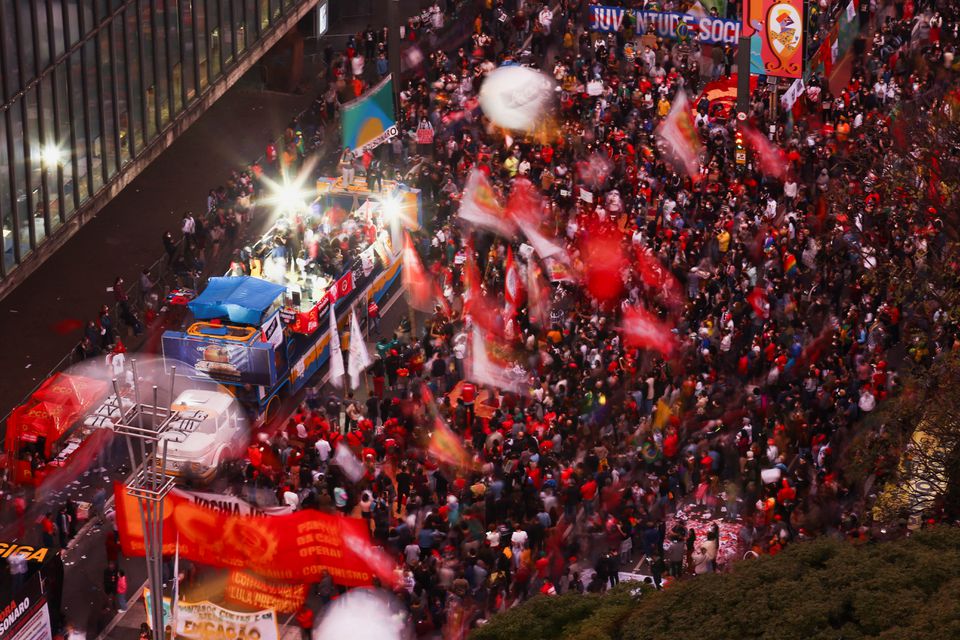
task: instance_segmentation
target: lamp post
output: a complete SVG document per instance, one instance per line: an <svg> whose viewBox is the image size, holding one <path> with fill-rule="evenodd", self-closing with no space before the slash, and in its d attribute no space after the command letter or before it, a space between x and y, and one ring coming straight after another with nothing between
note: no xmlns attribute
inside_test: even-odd
<svg viewBox="0 0 960 640"><path fill-rule="evenodd" d="M132 390L134 399L124 398L117 378L113 379L114 396L107 400L107 423L115 434L125 436L132 472L125 485L126 493L137 499L143 532L148 581L151 597L149 616L154 630L154 638L164 638L165 626L163 615L163 577L162 573L164 500L174 483L173 477L166 473L167 446L170 439L177 441L183 436L183 427L188 423L198 421L173 410L176 367L171 367L169 387L169 402L164 406L160 406L158 386L152 385L152 403L142 397L136 359L132 359L131 365L133 375ZM140 455L139 465L135 453L137 447Z"/></svg>

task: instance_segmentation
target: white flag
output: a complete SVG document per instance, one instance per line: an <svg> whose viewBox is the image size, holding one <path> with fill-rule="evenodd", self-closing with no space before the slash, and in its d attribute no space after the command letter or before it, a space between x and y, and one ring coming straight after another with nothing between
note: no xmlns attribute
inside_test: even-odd
<svg viewBox="0 0 960 640"><path fill-rule="evenodd" d="M363 371L371 365L372 361L354 309L351 314L350 340L348 358L348 369L350 380L351 388L355 389L359 387L360 375Z"/></svg>
<svg viewBox="0 0 960 640"><path fill-rule="evenodd" d="M340 339L337 327L336 318L334 309L335 305L331 302L329 312L329 331L330 335L329 348L329 375L331 384L337 387L341 387L343 383L344 372L344 365Z"/></svg>
<svg viewBox="0 0 960 640"><path fill-rule="evenodd" d="M342 441L337 444L334 456L332 462L341 468L350 481L354 483L358 482L364 475L364 469L362 464L349 448L345 442Z"/></svg>

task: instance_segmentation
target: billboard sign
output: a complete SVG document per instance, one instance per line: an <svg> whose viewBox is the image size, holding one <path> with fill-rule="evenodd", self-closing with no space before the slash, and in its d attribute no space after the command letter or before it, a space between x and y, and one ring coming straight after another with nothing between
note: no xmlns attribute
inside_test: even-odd
<svg viewBox="0 0 960 640"><path fill-rule="evenodd" d="M751 45L750 66L750 74L799 79L803 71L804 37L804 8L802 0L758 0L744 3L743 35L749 37Z"/></svg>
<svg viewBox="0 0 960 640"><path fill-rule="evenodd" d="M708 15L701 16L685 13L638 10L630 12L637 24L636 32L645 33L648 26L652 26L657 36L662 38L681 41L696 40L703 44L736 45L740 36L741 27L739 22L712 17ZM627 10L620 7L590 6L590 29L596 31L619 31L622 27Z"/></svg>
<svg viewBox="0 0 960 640"><path fill-rule="evenodd" d="M182 362L190 366L191 370L187 375L193 378L227 384L239 385L246 384L270 386L276 382L274 369L271 365L274 355L274 346L268 343L260 342L253 345L232 343L192 337L182 333L166 332L162 339L163 358Z"/></svg>

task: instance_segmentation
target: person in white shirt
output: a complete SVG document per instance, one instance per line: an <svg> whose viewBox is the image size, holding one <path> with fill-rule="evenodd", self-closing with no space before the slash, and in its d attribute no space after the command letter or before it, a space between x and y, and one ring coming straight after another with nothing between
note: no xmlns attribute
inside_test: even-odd
<svg viewBox="0 0 960 640"><path fill-rule="evenodd" d="M551 26L553 17L553 13L547 4L540 12L538 19L542 27L544 33L549 34L551 30Z"/></svg>
<svg viewBox="0 0 960 640"><path fill-rule="evenodd" d="M332 448L329 442L325 439L320 438L315 444L315 448L322 463L325 463L329 460Z"/></svg>
<svg viewBox="0 0 960 640"><path fill-rule="evenodd" d="M289 488L283 492L283 500L284 504L288 506L294 510L298 509L300 500L298 495L291 489Z"/></svg>

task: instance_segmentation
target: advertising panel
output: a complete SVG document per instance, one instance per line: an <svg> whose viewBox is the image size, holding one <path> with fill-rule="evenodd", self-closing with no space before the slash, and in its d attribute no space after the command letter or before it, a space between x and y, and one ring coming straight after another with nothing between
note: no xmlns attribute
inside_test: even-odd
<svg viewBox="0 0 960 640"><path fill-rule="evenodd" d="M180 361L190 366L192 370L188 375L193 378L213 381L228 384L246 384L270 386L276 382L271 362L274 350L270 344L249 345L219 342L166 332L162 339L163 358Z"/></svg>
<svg viewBox="0 0 960 640"><path fill-rule="evenodd" d="M175 637L195 640L279 640L279 632L275 611L265 610L250 613L235 612L218 606L208 601L193 603L180 600L177 609L176 628ZM144 589L144 602L147 614L147 623L152 626L152 618L150 614L152 602L152 594L149 589ZM170 597L163 597L163 615L165 621L172 619L171 602Z"/></svg>
<svg viewBox="0 0 960 640"><path fill-rule="evenodd" d="M377 146L399 134L396 124L392 78L388 75L384 80L360 97L342 106L341 115L343 145L355 151L360 151Z"/></svg>
<svg viewBox="0 0 960 640"><path fill-rule="evenodd" d="M0 640L49 640L52 636L51 621L47 602L41 583L41 572L35 572L18 592L11 593L9 588L4 589L3 597L6 604L0 612ZM17 547L15 545L9 545L8 549Z"/></svg>
<svg viewBox="0 0 960 640"><path fill-rule="evenodd" d="M790 78L800 78L803 71L804 37L804 9L802 0L758 0L744 3L743 34L751 38L750 74Z"/></svg>
<svg viewBox="0 0 960 640"><path fill-rule="evenodd" d="M266 578L289 582L317 582L326 569L337 583L348 586L370 585L375 574L387 585L395 582L393 562L370 544L369 528L365 520L305 510L286 515L255 517L237 515L227 511L211 509L174 491L165 497L162 539L165 553L174 554L179 539L180 557L211 566L248 570ZM116 524L124 554L128 556L143 556L145 552L143 529L136 499L128 494L120 483L115 484Z"/></svg>

